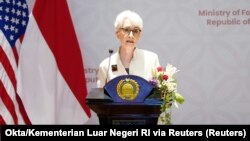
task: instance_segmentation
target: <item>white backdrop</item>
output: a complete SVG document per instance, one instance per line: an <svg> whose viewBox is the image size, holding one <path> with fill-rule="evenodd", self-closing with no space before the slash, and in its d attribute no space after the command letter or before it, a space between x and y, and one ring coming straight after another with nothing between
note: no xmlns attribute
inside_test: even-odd
<svg viewBox="0 0 250 141"><path fill-rule="evenodd" d="M178 86L178 90L185 98L186 102L177 109L173 109L172 120L174 124L250 124L250 57L250 0L156 0L68 0L71 14L75 27L83 56L85 70L85 74L87 78L88 90L96 86L96 73L100 62L108 56L108 49L112 49L117 50L119 45L114 33L113 23L118 13L124 10L129 9L138 13L142 18L144 22L144 27L138 47L152 51L158 54L162 67L169 63L177 67L181 71L177 73ZM95 114L93 113L92 117L87 124L99 124ZM30 10L35 0L28 0ZM202 12L213 12L212 15L206 15ZM224 23L219 25L220 21Z"/></svg>

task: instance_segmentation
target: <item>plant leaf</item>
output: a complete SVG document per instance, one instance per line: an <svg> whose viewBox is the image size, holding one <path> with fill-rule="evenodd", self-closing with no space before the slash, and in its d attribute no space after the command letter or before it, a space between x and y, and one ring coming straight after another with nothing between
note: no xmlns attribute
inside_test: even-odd
<svg viewBox="0 0 250 141"><path fill-rule="evenodd" d="M180 104L181 104L185 101L183 96L179 93L176 92L174 95L176 101Z"/></svg>

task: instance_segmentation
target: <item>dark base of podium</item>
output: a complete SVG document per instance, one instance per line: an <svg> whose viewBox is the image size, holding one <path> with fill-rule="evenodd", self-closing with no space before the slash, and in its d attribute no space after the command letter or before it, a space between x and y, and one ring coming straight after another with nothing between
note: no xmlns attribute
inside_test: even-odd
<svg viewBox="0 0 250 141"><path fill-rule="evenodd" d="M134 115L119 115L115 116L108 116L110 117L104 116L98 116L99 118L100 125L156 125L158 120L158 116L156 117L150 116L146 116L142 117L144 116Z"/></svg>
<svg viewBox="0 0 250 141"><path fill-rule="evenodd" d="M151 97L147 98L144 102L140 103L129 102L127 103L121 103L113 102L110 97L106 96L103 92L103 89L93 89L90 93L86 99L86 104L96 113L97 113L99 119L100 125L157 125L158 117L160 113L160 110L162 102L159 98L155 98Z"/></svg>

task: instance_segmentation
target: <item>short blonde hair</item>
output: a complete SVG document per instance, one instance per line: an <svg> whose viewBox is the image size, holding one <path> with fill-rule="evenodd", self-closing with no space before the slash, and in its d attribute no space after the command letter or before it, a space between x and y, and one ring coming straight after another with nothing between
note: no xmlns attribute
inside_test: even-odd
<svg viewBox="0 0 250 141"><path fill-rule="evenodd" d="M143 27L143 22L141 17L136 13L132 11L128 10L124 10L126 11L123 11L119 14L118 15L116 18L114 25L116 31L121 28L122 28L125 20L128 19L132 24L132 25L136 26L140 28L141 31Z"/></svg>

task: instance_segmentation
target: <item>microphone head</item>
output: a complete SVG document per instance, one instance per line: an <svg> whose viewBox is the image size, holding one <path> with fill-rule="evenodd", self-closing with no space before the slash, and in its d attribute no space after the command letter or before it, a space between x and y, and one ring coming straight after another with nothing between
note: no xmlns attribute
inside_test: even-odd
<svg viewBox="0 0 250 141"><path fill-rule="evenodd" d="M112 54L113 52L113 50L111 49L109 49L109 53Z"/></svg>

